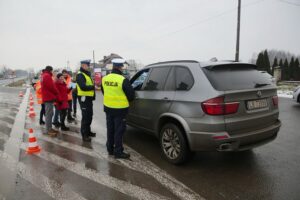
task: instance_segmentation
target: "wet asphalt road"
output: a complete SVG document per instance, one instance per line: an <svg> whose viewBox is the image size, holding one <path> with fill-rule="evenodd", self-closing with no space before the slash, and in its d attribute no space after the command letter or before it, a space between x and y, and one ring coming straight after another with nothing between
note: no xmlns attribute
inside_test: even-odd
<svg viewBox="0 0 300 200"><path fill-rule="evenodd" d="M24 200L39 199L68 199L72 200L83 199L157 199L201 199L200 196L156 166L137 152L129 147L127 148L132 155L131 160L117 160L107 154L105 147L105 128L102 124L103 120L103 113L99 112L101 117L95 114L95 121L93 128L98 133L96 138L94 138L92 143L83 143L79 134L79 124L75 122L66 124L72 129L69 131L61 132L58 137L52 138L44 134L44 127L38 124L38 116L32 119L28 117L28 102L29 92L24 97L17 115L13 115L9 118L10 128L6 133L0 132L0 199L20 199ZM26 151L28 144L28 128L33 128L39 145L42 149L40 153L32 155L28 155ZM5 91L1 93L3 98L14 99L19 103L18 91ZM2 112L7 111L9 114L13 108L10 104L5 107L1 107ZM37 115L41 106L35 104L34 107ZM26 130L20 130L23 126ZM0 129L4 128L0 124Z"/></svg>
<svg viewBox="0 0 300 200"><path fill-rule="evenodd" d="M129 199L202 199L200 198L210 199L300 199L300 149L298 144L300 140L299 127L300 106L288 99L280 98L280 118L283 124L277 139L273 142L249 152L239 153L224 153L206 152L196 153L192 159L186 164L181 166L174 166L163 160L160 154L158 142L154 137L140 130L128 127L125 138L126 148L132 155L132 161L119 161L107 155L105 148L105 116L103 112L100 93L94 105L94 120L92 126L97 135L91 144L82 143L79 134L79 123L69 123L71 131L61 133L58 138L51 138L43 134L43 127L38 126L37 119L32 120L27 117L24 123L25 131L29 128L34 128L39 144L42 149L41 153L31 156L27 155L25 151L27 146L27 134L20 133L21 142L20 146L17 159L7 155L6 150L9 138L14 138L10 134L20 103L18 96L19 89L12 89L0 88L0 108L1 112L0 127L0 199ZM38 115L39 105L35 104L34 108Z"/></svg>
<svg viewBox="0 0 300 200"><path fill-rule="evenodd" d="M224 199L251 199L255 200L260 199L281 200L285 199L292 200L300 200L300 104L297 104L290 99L284 98L280 98L280 118L282 122L282 126L278 136L275 141L248 152L232 153L206 152L196 153L194 157L186 164L181 166L175 166L168 163L161 158L158 141L152 136L148 135L144 132L133 128L129 128L126 135L126 143L134 149L192 189L207 199L221 200Z"/></svg>

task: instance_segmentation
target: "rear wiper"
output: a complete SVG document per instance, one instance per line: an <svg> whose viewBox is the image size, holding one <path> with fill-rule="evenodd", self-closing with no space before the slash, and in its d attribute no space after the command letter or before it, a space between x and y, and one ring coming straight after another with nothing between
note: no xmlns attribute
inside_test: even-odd
<svg viewBox="0 0 300 200"><path fill-rule="evenodd" d="M271 84L265 83L256 83L254 87L257 88L269 85Z"/></svg>

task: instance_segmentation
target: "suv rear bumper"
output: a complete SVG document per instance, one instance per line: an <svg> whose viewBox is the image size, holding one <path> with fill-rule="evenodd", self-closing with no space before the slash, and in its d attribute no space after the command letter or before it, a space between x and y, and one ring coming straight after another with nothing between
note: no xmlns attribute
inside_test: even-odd
<svg viewBox="0 0 300 200"><path fill-rule="evenodd" d="M250 132L240 134L232 136L226 139L216 140L212 138L216 134L222 134L222 133L192 132L188 133L188 138L191 151L216 151L214 150L221 151L241 151L253 148L267 143L275 139L282 123L278 119L275 123L265 128Z"/></svg>

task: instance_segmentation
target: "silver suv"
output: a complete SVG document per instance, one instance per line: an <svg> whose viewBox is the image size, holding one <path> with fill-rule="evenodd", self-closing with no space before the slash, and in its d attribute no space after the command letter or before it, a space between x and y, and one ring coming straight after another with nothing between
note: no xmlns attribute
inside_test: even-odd
<svg viewBox="0 0 300 200"><path fill-rule="evenodd" d="M135 74L130 81L136 92L136 98L131 104L127 120L128 125L142 129L153 134L159 138L162 153L169 162L179 164L187 160L192 151L241 151L251 149L275 139L280 128L277 90L273 82L256 69L256 65L234 62L209 62L205 63L194 61L188 61L182 60L157 63L149 65Z"/></svg>

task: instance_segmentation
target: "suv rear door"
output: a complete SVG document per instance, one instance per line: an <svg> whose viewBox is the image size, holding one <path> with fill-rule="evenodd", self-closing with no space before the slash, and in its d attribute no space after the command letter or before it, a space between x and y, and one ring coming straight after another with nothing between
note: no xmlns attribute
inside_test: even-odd
<svg viewBox="0 0 300 200"><path fill-rule="evenodd" d="M237 64L230 64L213 66L207 67L203 69L208 78L215 89L220 91L224 91L224 103L235 102L239 102L239 107L237 112L232 114L224 115L224 118L227 132L231 135L235 135L265 128L276 123L279 115L277 101L278 103L277 91L276 87L272 82L272 80L266 78L261 72L257 70L255 65L235 63Z"/></svg>

